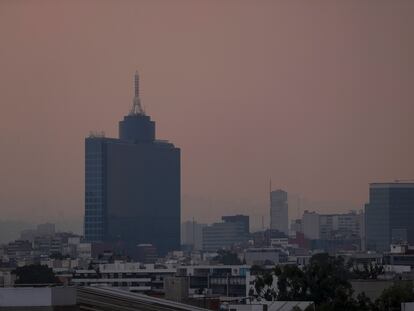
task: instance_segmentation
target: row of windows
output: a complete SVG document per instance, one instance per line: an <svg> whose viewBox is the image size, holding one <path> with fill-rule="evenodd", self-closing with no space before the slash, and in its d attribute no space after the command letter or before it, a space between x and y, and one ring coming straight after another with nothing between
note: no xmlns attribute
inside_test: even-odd
<svg viewBox="0 0 414 311"><path fill-rule="evenodd" d="M87 153L85 156L86 159L102 159L102 153Z"/></svg>
<svg viewBox="0 0 414 311"><path fill-rule="evenodd" d="M96 225L98 224L90 224L88 223L85 227L85 233L89 233L94 234L102 233L103 232L103 228L102 224Z"/></svg>
<svg viewBox="0 0 414 311"><path fill-rule="evenodd" d="M90 198L101 198L102 196L103 190L102 188L104 187L100 186L90 185L86 184L85 188L85 197Z"/></svg>
<svg viewBox="0 0 414 311"><path fill-rule="evenodd" d="M103 232L103 228L102 226L98 227L92 227L88 225L88 226L85 227L85 233L88 234L102 234Z"/></svg>
<svg viewBox="0 0 414 311"><path fill-rule="evenodd" d="M98 190L101 191L103 187L103 183L102 182L98 182L94 181L93 182L87 181L85 183L86 191L94 191ZM93 190L88 190L91 189Z"/></svg>
<svg viewBox="0 0 414 311"><path fill-rule="evenodd" d="M85 199L85 203L101 203L103 202L102 197L86 197Z"/></svg>
<svg viewBox="0 0 414 311"><path fill-rule="evenodd" d="M103 211L102 208L98 208L94 209L96 208L91 209L88 205L85 212L85 216L98 216L103 215Z"/></svg>
<svg viewBox="0 0 414 311"><path fill-rule="evenodd" d="M85 169L89 169L94 168L94 169L99 168L103 168L104 166L102 161L98 161L95 160L91 161L86 161L85 164Z"/></svg>
<svg viewBox="0 0 414 311"><path fill-rule="evenodd" d="M104 165L103 166L102 162L90 161L92 162L86 162L85 165L85 171L88 172L99 171L99 172L103 171Z"/></svg>
<svg viewBox="0 0 414 311"><path fill-rule="evenodd" d="M85 196L90 198L91 197L101 197L101 195L99 195L101 191L101 189L96 190L92 191L90 189L86 189L85 194ZM88 186L87 188L89 188ZM92 188L91 186L90 188Z"/></svg>
<svg viewBox="0 0 414 311"><path fill-rule="evenodd" d="M86 174L85 177L86 181L89 180L103 179L101 178L104 177L100 174Z"/></svg>
<svg viewBox="0 0 414 311"><path fill-rule="evenodd" d="M102 213L103 212L92 215L85 215L85 224L103 224L104 222L104 217Z"/></svg>

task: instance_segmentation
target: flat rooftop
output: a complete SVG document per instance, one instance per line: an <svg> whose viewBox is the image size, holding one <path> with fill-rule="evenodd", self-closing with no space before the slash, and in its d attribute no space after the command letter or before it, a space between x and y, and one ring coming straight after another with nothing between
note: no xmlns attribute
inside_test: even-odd
<svg viewBox="0 0 414 311"><path fill-rule="evenodd" d="M383 182L385 183L370 183L370 188L414 188L414 182L410 183L411 182L387 182L389 183Z"/></svg>

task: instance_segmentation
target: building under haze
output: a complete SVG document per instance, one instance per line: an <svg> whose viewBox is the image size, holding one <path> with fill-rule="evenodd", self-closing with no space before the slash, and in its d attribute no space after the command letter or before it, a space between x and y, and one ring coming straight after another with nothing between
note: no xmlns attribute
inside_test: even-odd
<svg viewBox="0 0 414 311"><path fill-rule="evenodd" d="M270 191L270 229L277 230L286 234L287 236L289 233L288 209L288 195L286 191L280 190Z"/></svg>
<svg viewBox="0 0 414 311"><path fill-rule="evenodd" d="M208 251L216 251L220 249L228 249L235 245L244 243L248 240L249 236L249 216L239 215L234 216L223 216L222 218L223 222L219 223L213 223L212 225L204 227L202 231L203 250Z"/></svg>
<svg viewBox="0 0 414 311"><path fill-rule="evenodd" d="M183 247L190 247L194 250L201 250L202 248L202 232L203 228L207 226L207 224L196 223L198 222L194 221L187 221L182 223L181 226L181 242Z"/></svg>
<svg viewBox="0 0 414 311"><path fill-rule="evenodd" d="M115 245L131 253L135 251L138 244L153 244L161 255L168 251L178 249L180 245L180 149L175 147L172 143L155 139L155 124L142 108L139 96L139 78L136 72L135 77L135 94L131 111L119 124L119 139L107 138L100 135L92 135L85 139L85 215L84 228L85 238L91 242L104 242L110 245Z"/></svg>
<svg viewBox="0 0 414 311"><path fill-rule="evenodd" d="M374 183L370 184L369 198L369 202L365 207L365 212L366 248L369 250L384 251L390 251L390 243L397 243L406 242L414 246L414 183L397 183Z"/></svg>

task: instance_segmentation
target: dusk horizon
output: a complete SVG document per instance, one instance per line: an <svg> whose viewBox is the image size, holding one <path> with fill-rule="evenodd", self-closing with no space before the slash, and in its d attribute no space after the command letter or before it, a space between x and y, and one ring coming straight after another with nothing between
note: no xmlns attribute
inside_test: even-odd
<svg viewBox="0 0 414 311"><path fill-rule="evenodd" d="M141 75L142 101L147 112L157 124L157 139L169 139L182 150L182 219L209 223L219 220L222 214L246 214L251 216L256 226L260 227L262 217L268 216L270 177L275 190L279 188L302 198L301 212L306 209L327 213L362 209L368 200L369 183L414 178L412 133L414 126L411 120L414 113L412 81L414 41L411 37L413 4L402 1L396 6L386 1L360 3L356 1L306 4L260 1L257 5L241 0L236 7L232 3L175 1L169 4L153 1L125 1L118 5L106 0L95 11L95 2L64 2L42 1L38 3L5 1L0 4L0 31L2 48L0 54L0 101L2 106L0 139L3 145L0 160L0 203L3 219L18 219L37 223L67 219L83 221L84 185L83 140L92 131L104 131L107 137L117 137L117 124L129 110L133 94L132 75L138 69ZM297 208L291 208L289 218L298 218Z"/></svg>

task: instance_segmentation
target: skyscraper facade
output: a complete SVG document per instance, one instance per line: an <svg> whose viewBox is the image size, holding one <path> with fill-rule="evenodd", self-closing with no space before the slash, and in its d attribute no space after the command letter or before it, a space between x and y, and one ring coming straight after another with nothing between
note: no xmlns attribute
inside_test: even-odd
<svg viewBox="0 0 414 311"><path fill-rule="evenodd" d="M280 190L270 191L270 229L277 230L286 234L287 235L289 234L288 221L288 195L286 191Z"/></svg>
<svg viewBox="0 0 414 311"><path fill-rule="evenodd" d="M155 139L155 123L143 110L140 102L138 74L135 73L135 94L131 111L119 124L119 139L107 138L100 135L92 135L85 139L85 214L84 229L85 237L88 241L109 243L115 245L123 245L128 252L134 251L138 244L151 244L155 246L160 254L180 248L180 150L171 143Z"/></svg>
<svg viewBox="0 0 414 311"><path fill-rule="evenodd" d="M414 244L414 183L374 183L370 184L369 197L369 203L365 205L365 224L366 246L367 250L384 251L390 251L390 243L396 243L405 242L410 244Z"/></svg>

